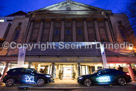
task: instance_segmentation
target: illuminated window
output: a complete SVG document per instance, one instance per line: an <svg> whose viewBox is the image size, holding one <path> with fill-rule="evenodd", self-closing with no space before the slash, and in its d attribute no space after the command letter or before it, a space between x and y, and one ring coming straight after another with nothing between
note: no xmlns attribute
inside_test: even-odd
<svg viewBox="0 0 136 91"><path fill-rule="evenodd" d="M4 19L0 19L0 22L4 22Z"/></svg>

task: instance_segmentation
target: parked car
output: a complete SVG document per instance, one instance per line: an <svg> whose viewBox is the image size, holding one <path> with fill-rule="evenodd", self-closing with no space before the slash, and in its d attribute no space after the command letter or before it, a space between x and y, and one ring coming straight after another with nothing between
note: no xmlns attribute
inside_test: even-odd
<svg viewBox="0 0 136 91"><path fill-rule="evenodd" d="M126 85L128 82L131 82L131 78L129 74L125 72L113 69L100 69L102 70L95 71L93 74L85 75L78 77L78 83L86 86L90 86L94 84L100 85L101 84L106 84L104 85L109 84L118 84L122 86Z"/></svg>
<svg viewBox="0 0 136 91"><path fill-rule="evenodd" d="M3 81L7 87L10 87L14 85L15 84L37 84L37 86L44 86L44 84L52 82L53 80L51 76L47 74L41 74L36 71L36 70L29 68L14 68L16 69L12 69L8 71L6 76L3 78Z"/></svg>

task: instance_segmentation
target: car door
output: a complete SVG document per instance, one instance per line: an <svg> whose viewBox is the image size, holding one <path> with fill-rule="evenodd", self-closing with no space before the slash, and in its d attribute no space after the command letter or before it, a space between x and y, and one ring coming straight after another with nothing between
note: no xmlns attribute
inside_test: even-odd
<svg viewBox="0 0 136 91"><path fill-rule="evenodd" d="M113 77L111 72L109 71L111 70L108 70L104 69L106 70L101 70L98 72L96 77L95 78L96 84L108 84L112 83L112 79Z"/></svg>
<svg viewBox="0 0 136 91"><path fill-rule="evenodd" d="M20 82L26 84L34 84L35 83L35 79L34 76L35 78L34 74L35 75L33 71L31 70L33 69L22 69L21 72L22 73Z"/></svg>
<svg viewBox="0 0 136 91"><path fill-rule="evenodd" d="M9 72L9 76L12 78L14 78L14 79L17 84L20 80L20 74L19 69L14 69Z"/></svg>

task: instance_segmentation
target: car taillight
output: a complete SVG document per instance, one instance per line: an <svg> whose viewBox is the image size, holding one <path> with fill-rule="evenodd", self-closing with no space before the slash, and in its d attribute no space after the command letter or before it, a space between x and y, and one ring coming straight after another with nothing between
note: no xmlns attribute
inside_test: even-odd
<svg viewBox="0 0 136 91"><path fill-rule="evenodd" d="M130 76L129 72L128 74L127 72L126 75Z"/></svg>

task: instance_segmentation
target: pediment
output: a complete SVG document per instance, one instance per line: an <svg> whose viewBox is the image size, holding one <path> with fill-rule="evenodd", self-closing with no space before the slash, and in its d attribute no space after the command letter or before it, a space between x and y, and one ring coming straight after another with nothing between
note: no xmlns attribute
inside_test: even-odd
<svg viewBox="0 0 136 91"><path fill-rule="evenodd" d="M69 0L59 3L46 7L40 9L33 12L40 12L44 11L42 12L47 11L51 11L53 13L52 11L69 11L71 13L72 12L73 14L73 11L90 11L88 12L92 11L96 12L99 11L97 12L101 11L105 12L104 11L106 12L107 11L109 12L109 10L105 10L103 9L88 5L73 1ZM68 2L69 1L71 2Z"/></svg>

